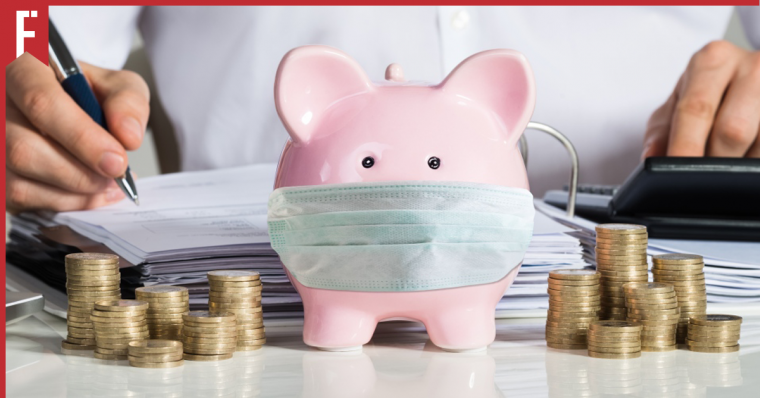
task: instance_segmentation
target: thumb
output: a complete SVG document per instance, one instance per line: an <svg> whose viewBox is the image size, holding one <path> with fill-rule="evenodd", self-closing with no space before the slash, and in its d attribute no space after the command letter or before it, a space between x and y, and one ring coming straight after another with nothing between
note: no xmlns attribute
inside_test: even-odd
<svg viewBox="0 0 760 398"><path fill-rule="evenodd" d="M150 93L146 82L136 73L124 70L111 70L80 62L81 67L102 106L110 133L128 150L134 150L140 147L148 121Z"/></svg>

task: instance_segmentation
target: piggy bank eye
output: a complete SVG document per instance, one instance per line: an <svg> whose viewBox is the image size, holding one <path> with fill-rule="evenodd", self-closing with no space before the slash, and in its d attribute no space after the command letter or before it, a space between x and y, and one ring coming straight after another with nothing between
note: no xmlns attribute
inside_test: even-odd
<svg viewBox="0 0 760 398"><path fill-rule="evenodd" d="M375 161L373 157L367 156L362 161L362 166L365 168L370 168L374 165Z"/></svg>
<svg viewBox="0 0 760 398"><path fill-rule="evenodd" d="M439 158L435 157L430 157L427 162L429 167L432 169L438 169L440 166L441 162Z"/></svg>

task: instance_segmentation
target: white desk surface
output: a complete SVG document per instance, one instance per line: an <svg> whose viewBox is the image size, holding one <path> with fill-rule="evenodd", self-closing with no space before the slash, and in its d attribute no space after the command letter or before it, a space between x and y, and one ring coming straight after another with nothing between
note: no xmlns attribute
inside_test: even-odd
<svg viewBox="0 0 760 398"><path fill-rule="evenodd" d="M383 323L364 351L349 354L323 352L309 348L301 342L301 327L267 327L267 345L261 350L246 354L237 352L232 360L217 362L185 362L184 366L173 369L141 369L129 367L127 361L107 362L88 357L60 355L60 343L66 331L65 321L44 312L6 327L7 397L14 397L303 397L571 397L602 396L681 397L759 397L760 389L760 316L745 317L742 329L741 352L728 354L703 354L681 350L665 353L643 353L641 358L630 360L608 360L589 358L583 350L564 351L546 348L543 337L543 319L498 320L496 341L484 352L477 354L460 354L444 352L431 345L421 325L408 322Z"/></svg>

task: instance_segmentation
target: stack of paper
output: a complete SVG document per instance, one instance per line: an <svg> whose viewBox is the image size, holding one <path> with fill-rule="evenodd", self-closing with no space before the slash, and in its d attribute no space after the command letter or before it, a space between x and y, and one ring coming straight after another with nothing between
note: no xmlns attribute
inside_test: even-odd
<svg viewBox="0 0 760 398"><path fill-rule="evenodd" d="M259 271L264 285L262 303L266 318L287 318L303 316L300 298L287 279L279 259L269 244L266 219L268 197L273 188L275 165L254 165L238 168L173 174L141 179L138 183L142 206L138 207L126 200L111 206L88 211L61 213L52 218L52 224L64 224L88 238L102 243L135 266L144 285L163 284L183 285L190 289L192 309L206 307L208 292L206 272L216 269L249 269ZM512 310L547 308L547 277L550 270L561 268L582 268L586 266L579 240L564 233L572 230L537 212L535 232L520 273L499 304L497 314L508 314Z"/></svg>
<svg viewBox="0 0 760 398"><path fill-rule="evenodd" d="M717 303L760 302L760 242L707 241L662 239L649 239L647 253L651 255L670 253L687 253L703 255L705 264L705 276L708 302ZM541 202L536 202L537 209L558 221L577 229L579 231L568 233L580 239L584 249L584 257L588 262L595 264L594 256L595 234L595 223L578 217L569 220L561 210Z"/></svg>

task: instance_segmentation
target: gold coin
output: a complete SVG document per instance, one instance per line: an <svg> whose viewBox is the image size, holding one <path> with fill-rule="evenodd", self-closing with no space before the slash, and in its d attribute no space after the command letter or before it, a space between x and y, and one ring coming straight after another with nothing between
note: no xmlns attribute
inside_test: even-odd
<svg viewBox="0 0 760 398"><path fill-rule="evenodd" d="M704 264L693 264L687 265L683 264L675 265L668 265L666 269L662 264L654 264L653 269L673 271L704 271Z"/></svg>
<svg viewBox="0 0 760 398"><path fill-rule="evenodd" d="M231 308L229 309L242 308L249 308L249 309L261 311L260 301L240 302L218 302L209 300L209 307L212 307L220 309L224 309Z"/></svg>
<svg viewBox="0 0 760 398"><path fill-rule="evenodd" d="M183 320L192 322L203 323L217 323L234 321L236 318L235 314L230 312L220 312L198 311L192 311L183 316Z"/></svg>
<svg viewBox="0 0 760 398"><path fill-rule="evenodd" d="M254 287L262 285L260 280L248 281L225 281L209 280L208 282L210 287L215 288L238 287L238 288L243 287Z"/></svg>
<svg viewBox="0 0 760 398"><path fill-rule="evenodd" d="M266 338L261 338L259 339L248 339L240 340L239 338L237 345L239 347L243 346L256 345L262 345L266 343Z"/></svg>
<svg viewBox="0 0 760 398"><path fill-rule="evenodd" d="M171 368L178 367L184 365L184 359L179 359L181 360L176 361L160 363L150 363L136 362L130 361L130 366L141 368Z"/></svg>
<svg viewBox="0 0 760 398"><path fill-rule="evenodd" d="M169 297L184 296L188 296L189 292L187 288L181 286L165 285L153 285L135 289L135 293L147 297L162 298Z"/></svg>
<svg viewBox="0 0 760 398"><path fill-rule="evenodd" d="M718 347L733 346L738 344L738 338L733 339L729 339L723 340L712 339L704 341L694 340L688 339L684 342L689 346L708 347Z"/></svg>
<svg viewBox="0 0 760 398"><path fill-rule="evenodd" d="M222 349L191 349L185 346L184 351L186 354L205 355L222 355L232 353L235 351L235 346L231 346L233 347Z"/></svg>
<svg viewBox="0 0 760 398"><path fill-rule="evenodd" d="M124 355L115 355L103 354L98 352L94 352L94 357L98 359L105 360L126 360L128 356Z"/></svg>
<svg viewBox="0 0 760 398"><path fill-rule="evenodd" d="M182 340L184 345L183 350L190 353L197 353L210 351L219 352L225 352L229 351L234 348L237 344L237 338L233 343L192 343Z"/></svg>
<svg viewBox="0 0 760 398"><path fill-rule="evenodd" d="M589 343L593 342L599 345L603 345L607 343L635 343L640 345L641 340L639 336L637 335L629 337L622 337L612 336L598 335L589 333L587 339Z"/></svg>
<svg viewBox="0 0 760 398"><path fill-rule="evenodd" d="M641 356L641 352L629 353L604 353L589 351L588 355L593 358L610 359L629 359L638 358Z"/></svg>
<svg viewBox="0 0 760 398"><path fill-rule="evenodd" d="M740 345L738 344L734 346L722 347L711 347L691 346L687 346L690 351L706 353L723 353L736 352L740 350Z"/></svg>
<svg viewBox="0 0 760 398"><path fill-rule="evenodd" d="M130 342L129 344L131 355L139 356L153 354L161 354L173 352L176 350L181 350L183 346L181 342L164 340L147 340L143 341L138 341Z"/></svg>
<svg viewBox="0 0 760 398"><path fill-rule="evenodd" d="M589 352L599 353L599 354L603 353L612 354L625 354L638 353L642 351L642 347L638 346L632 347L622 347L624 348L616 347L597 347L588 345Z"/></svg>
<svg viewBox="0 0 760 398"><path fill-rule="evenodd" d="M183 312L169 313L146 313L145 318L149 320L184 320L183 316L190 311L181 311Z"/></svg>
<svg viewBox="0 0 760 398"><path fill-rule="evenodd" d="M561 327L568 328L587 328L590 322L561 322L547 321L546 323L546 327L549 328L563 328Z"/></svg>
<svg viewBox="0 0 760 398"><path fill-rule="evenodd" d="M68 265L99 265L104 264L106 265L118 263L119 259L117 255L105 253L74 253L65 255L65 263Z"/></svg>
<svg viewBox="0 0 760 398"><path fill-rule="evenodd" d="M238 338L237 336L238 341L243 340L255 339L259 338L263 338L267 335L263 332L250 333L246 333L251 331L239 331L238 334Z"/></svg>
<svg viewBox="0 0 760 398"><path fill-rule="evenodd" d="M111 301L99 301L95 303L95 310L113 312L122 312L129 313L125 316L129 316L133 313L140 313L148 309L148 302L133 300L113 300Z"/></svg>
<svg viewBox="0 0 760 398"><path fill-rule="evenodd" d="M115 299L112 297L117 297L121 294L120 289L113 289L115 290L99 291L72 291L71 293L67 294L69 302L74 301L93 303L97 301Z"/></svg>
<svg viewBox="0 0 760 398"><path fill-rule="evenodd" d="M73 344L84 345L94 345L95 343L95 339L93 338L79 338L68 336L66 339L66 341Z"/></svg>
<svg viewBox="0 0 760 398"><path fill-rule="evenodd" d="M145 356L135 356L129 355L128 359L132 362L143 363L162 363L178 361L183 359L183 354L181 351L176 353L164 354L153 354Z"/></svg>
<svg viewBox="0 0 760 398"><path fill-rule="evenodd" d="M70 342L66 340L62 340L61 345L63 349L72 350L94 350L94 343L91 345L83 345Z"/></svg>
<svg viewBox="0 0 760 398"><path fill-rule="evenodd" d="M174 297L162 297L158 298L154 297L146 297L142 295L137 296L139 300L148 302L150 307L176 306L183 305L189 305L189 297L184 297L180 296Z"/></svg>
<svg viewBox="0 0 760 398"><path fill-rule="evenodd" d="M647 232L646 227L641 225L634 224L614 223L609 223L605 224L599 224L595 226L595 233L621 234L646 234Z"/></svg>
<svg viewBox="0 0 760 398"><path fill-rule="evenodd" d="M553 286L599 286L599 279L591 280L566 280L552 279L548 279L548 284L550 287Z"/></svg>
<svg viewBox="0 0 760 398"><path fill-rule="evenodd" d="M690 318L690 323L695 325L716 327L720 326L729 325L727 326L740 325L742 322L742 318L738 316L733 315L717 314L709 314L696 316Z"/></svg>
<svg viewBox="0 0 760 398"><path fill-rule="evenodd" d="M148 331L147 324L142 326L134 327L113 327L99 326L95 332L105 334L112 333L110 334L119 333L134 333Z"/></svg>
<svg viewBox="0 0 760 398"><path fill-rule="evenodd" d="M183 328L182 335L183 338L187 337L200 338L236 338L237 334L237 330L231 330L223 333L219 333L197 332L189 331Z"/></svg>
<svg viewBox="0 0 760 398"><path fill-rule="evenodd" d="M197 337L185 336L182 341L189 344L234 344L237 342L237 338L235 337L211 338L203 337Z"/></svg>
<svg viewBox="0 0 760 398"><path fill-rule="evenodd" d="M183 356L185 360L198 361L214 361L225 360L229 359L233 357L233 353L229 353L218 355L197 355L186 353Z"/></svg>
<svg viewBox="0 0 760 398"><path fill-rule="evenodd" d="M218 330L236 326L237 322L236 320L220 322L198 322L186 320L182 322L186 326L197 328L212 328Z"/></svg>
<svg viewBox="0 0 760 398"><path fill-rule="evenodd" d="M733 333L740 334L740 328L738 327L727 328L709 327L695 328L696 325L688 324L688 331L691 333L701 335L710 335L729 334Z"/></svg>
<svg viewBox="0 0 760 398"><path fill-rule="evenodd" d="M704 275L704 271L699 269L681 270L674 270L664 269L654 265L651 270L655 277L662 277L685 276L691 276Z"/></svg>
<svg viewBox="0 0 760 398"><path fill-rule="evenodd" d="M595 247L595 251L605 250L628 251L633 251L646 252L647 244L642 243L634 245L635 244L621 244L618 242L609 242L601 240L596 242Z"/></svg>
<svg viewBox="0 0 760 398"><path fill-rule="evenodd" d="M586 344L559 344L548 342L546 342L547 347L557 349L587 349Z"/></svg>
<svg viewBox="0 0 760 398"><path fill-rule="evenodd" d="M653 262L658 262L670 264L680 264L703 263L704 260L702 256L693 254L669 253L667 254L653 255L652 258Z"/></svg>
<svg viewBox="0 0 760 398"><path fill-rule="evenodd" d="M103 311L95 309L91 312L91 317L112 318L141 318L145 316L145 310L125 311ZM103 304L103 301L99 302Z"/></svg>
<svg viewBox="0 0 760 398"><path fill-rule="evenodd" d="M589 330L606 330L612 332L629 332L640 331L642 326L636 325L626 321L597 321L589 324Z"/></svg>
<svg viewBox="0 0 760 398"><path fill-rule="evenodd" d="M234 270L220 270L216 271L211 271L207 273L208 280L225 281L233 282L238 281L250 281L259 280L260 276L258 272L254 271Z"/></svg>
<svg viewBox="0 0 760 398"><path fill-rule="evenodd" d="M111 349L96 347L93 351L106 355L120 355L124 356L128 355L128 350L126 349Z"/></svg>
<svg viewBox="0 0 760 398"><path fill-rule="evenodd" d="M586 281L588 280L593 281L598 279L598 275L595 270L587 269L560 269L558 270L550 271L549 276L550 279L573 281Z"/></svg>
<svg viewBox="0 0 760 398"><path fill-rule="evenodd" d="M630 291L635 293L640 292L643 294L669 293L673 291L673 286L667 284L650 282L648 283L632 283L625 287L625 291Z"/></svg>
<svg viewBox="0 0 760 398"><path fill-rule="evenodd" d="M92 323L95 328L102 326L102 327L115 328L132 328L147 325L146 319L135 320L131 320L123 318L107 318L91 317Z"/></svg>
<svg viewBox="0 0 760 398"><path fill-rule="evenodd" d="M223 328L201 328L189 326L183 326L183 332L189 336L198 336L195 334L203 334L202 338L208 335L221 335L233 333L237 330L235 326Z"/></svg>

